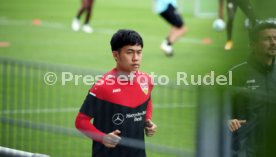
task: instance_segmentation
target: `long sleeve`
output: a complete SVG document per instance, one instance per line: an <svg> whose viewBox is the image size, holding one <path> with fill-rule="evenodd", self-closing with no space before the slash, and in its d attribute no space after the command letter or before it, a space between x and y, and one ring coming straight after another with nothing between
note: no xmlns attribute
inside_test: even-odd
<svg viewBox="0 0 276 157"><path fill-rule="evenodd" d="M95 127L90 121L92 118L80 112L79 112L75 120L75 126L79 131L83 133L87 136L96 141L102 143L102 139L104 135L105 137L105 133L102 132Z"/></svg>
<svg viewBox="0 0 276 157"><path fill-rule="evenodd" d="M150 99L147 106L146 111L146 120L153 118L152 117L152 99Z"/></svg>

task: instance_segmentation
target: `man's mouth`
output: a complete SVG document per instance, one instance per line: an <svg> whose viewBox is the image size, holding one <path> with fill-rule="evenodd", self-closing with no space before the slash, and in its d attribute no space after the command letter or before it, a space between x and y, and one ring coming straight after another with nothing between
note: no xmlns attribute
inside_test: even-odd
<svg viewBox="0 0 276 157"><path fill-rule="evenodd" d="M132 64L133 67L139 67L139 64Z"/></svg>

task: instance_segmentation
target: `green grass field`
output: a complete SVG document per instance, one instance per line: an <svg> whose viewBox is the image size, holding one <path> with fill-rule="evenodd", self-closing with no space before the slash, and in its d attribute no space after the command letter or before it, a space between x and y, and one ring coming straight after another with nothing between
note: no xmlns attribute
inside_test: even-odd
<svg viewBox="0 0 276 157"><path fill-rule="evenodd" d="M62 65L99 71L106 71L114 67L114 62L112 58L109 42L113 33L120 28L128 28L136 30L141 34L144 40L143 61L141 70L149 73L153 72L158 75L166 75L175 81L177 72L185 72L189 74L206 74L213 70L217 74L225 74L230 67L244 60L245 56L249 53L243 21L244 17L238 12L239 16L235 19L234 36L234 48L230 51L223 51L226 36L225 32L216 32L212 30L212 23L215 18L198 18L193 15L193 1L183 1L183 16L188 28L188 34L174 45L175 51L175 56L171 58L166 58L159 48L161 41L166 37L169 27L161 18L152 11L152 1L142 0L138 1L120 0L115 1L107 0L96 1L91 24L95 31L92 35L81 32L73 32L70 26L80 4L79 0L59 1L52 0L44 1L29 0L25 1L15 0L16 1L1 0L0 11L0 42L8 45L0 47L0 57L49 64ZM74 129L74 119L83 100L89 87L84 85L76 86L69 84L65 86L47 86L43 81L43 76L47 71L26 70L24 67L8 68L10 75L4 76L3 64L0 64L0 83L3 88L0 89L1 111L21 111L17 113L4 114L1 112L1 116L13 119ZM182 92L176 89L156 87L153 95L155 107L153 118L158 126L158 131L155 137L146 139L148 143L194 152L196 144L196 96L189 92ZM72 156L91 156L91 145L88 139L71 136L24 127L15 127L14 125L1 123L0 145L35 152L48 154L53 157ZM174 156L171 154L161 154L157 151L149 150L147 154L151 157ZM58 110L54 112L34 113L37 109ZM38 18L42 23L37 26L32 23ZM210 44L204 44L204 39L212 40ZM172 107L180 103L184 103L184 107ZM29 113L21 113L25 110L33 110ZM69 111L61 111L67 108L73 108ZM208 5L215 5L212 0Z"/></svg>

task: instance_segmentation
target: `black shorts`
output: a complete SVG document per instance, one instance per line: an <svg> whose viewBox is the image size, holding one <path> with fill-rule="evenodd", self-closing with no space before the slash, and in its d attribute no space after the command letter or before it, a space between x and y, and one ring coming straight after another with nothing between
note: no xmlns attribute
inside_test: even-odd
<svg viewBox="0 0 276 157"><path fill-rule="evenodd" d="M183 26L184 24L184 23L180 15L177 11L176 8L175 8L170 4L169 4L167 9L164 12L160 13L160 17L161 16L169 23L174 26L179 28Z"/></svg>

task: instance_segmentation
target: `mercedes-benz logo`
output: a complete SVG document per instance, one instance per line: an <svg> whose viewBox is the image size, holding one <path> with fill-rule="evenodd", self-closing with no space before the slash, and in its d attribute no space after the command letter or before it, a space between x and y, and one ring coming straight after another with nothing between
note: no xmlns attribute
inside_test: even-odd
<svg viewBox="0 0 276 157"><path fill-rule="evenodd" d="M124 118L123 114L119 113L115 113L117 114L114 114L112 118L112 122L117 125L119 125L123 123L124 122Z"/></svg>

